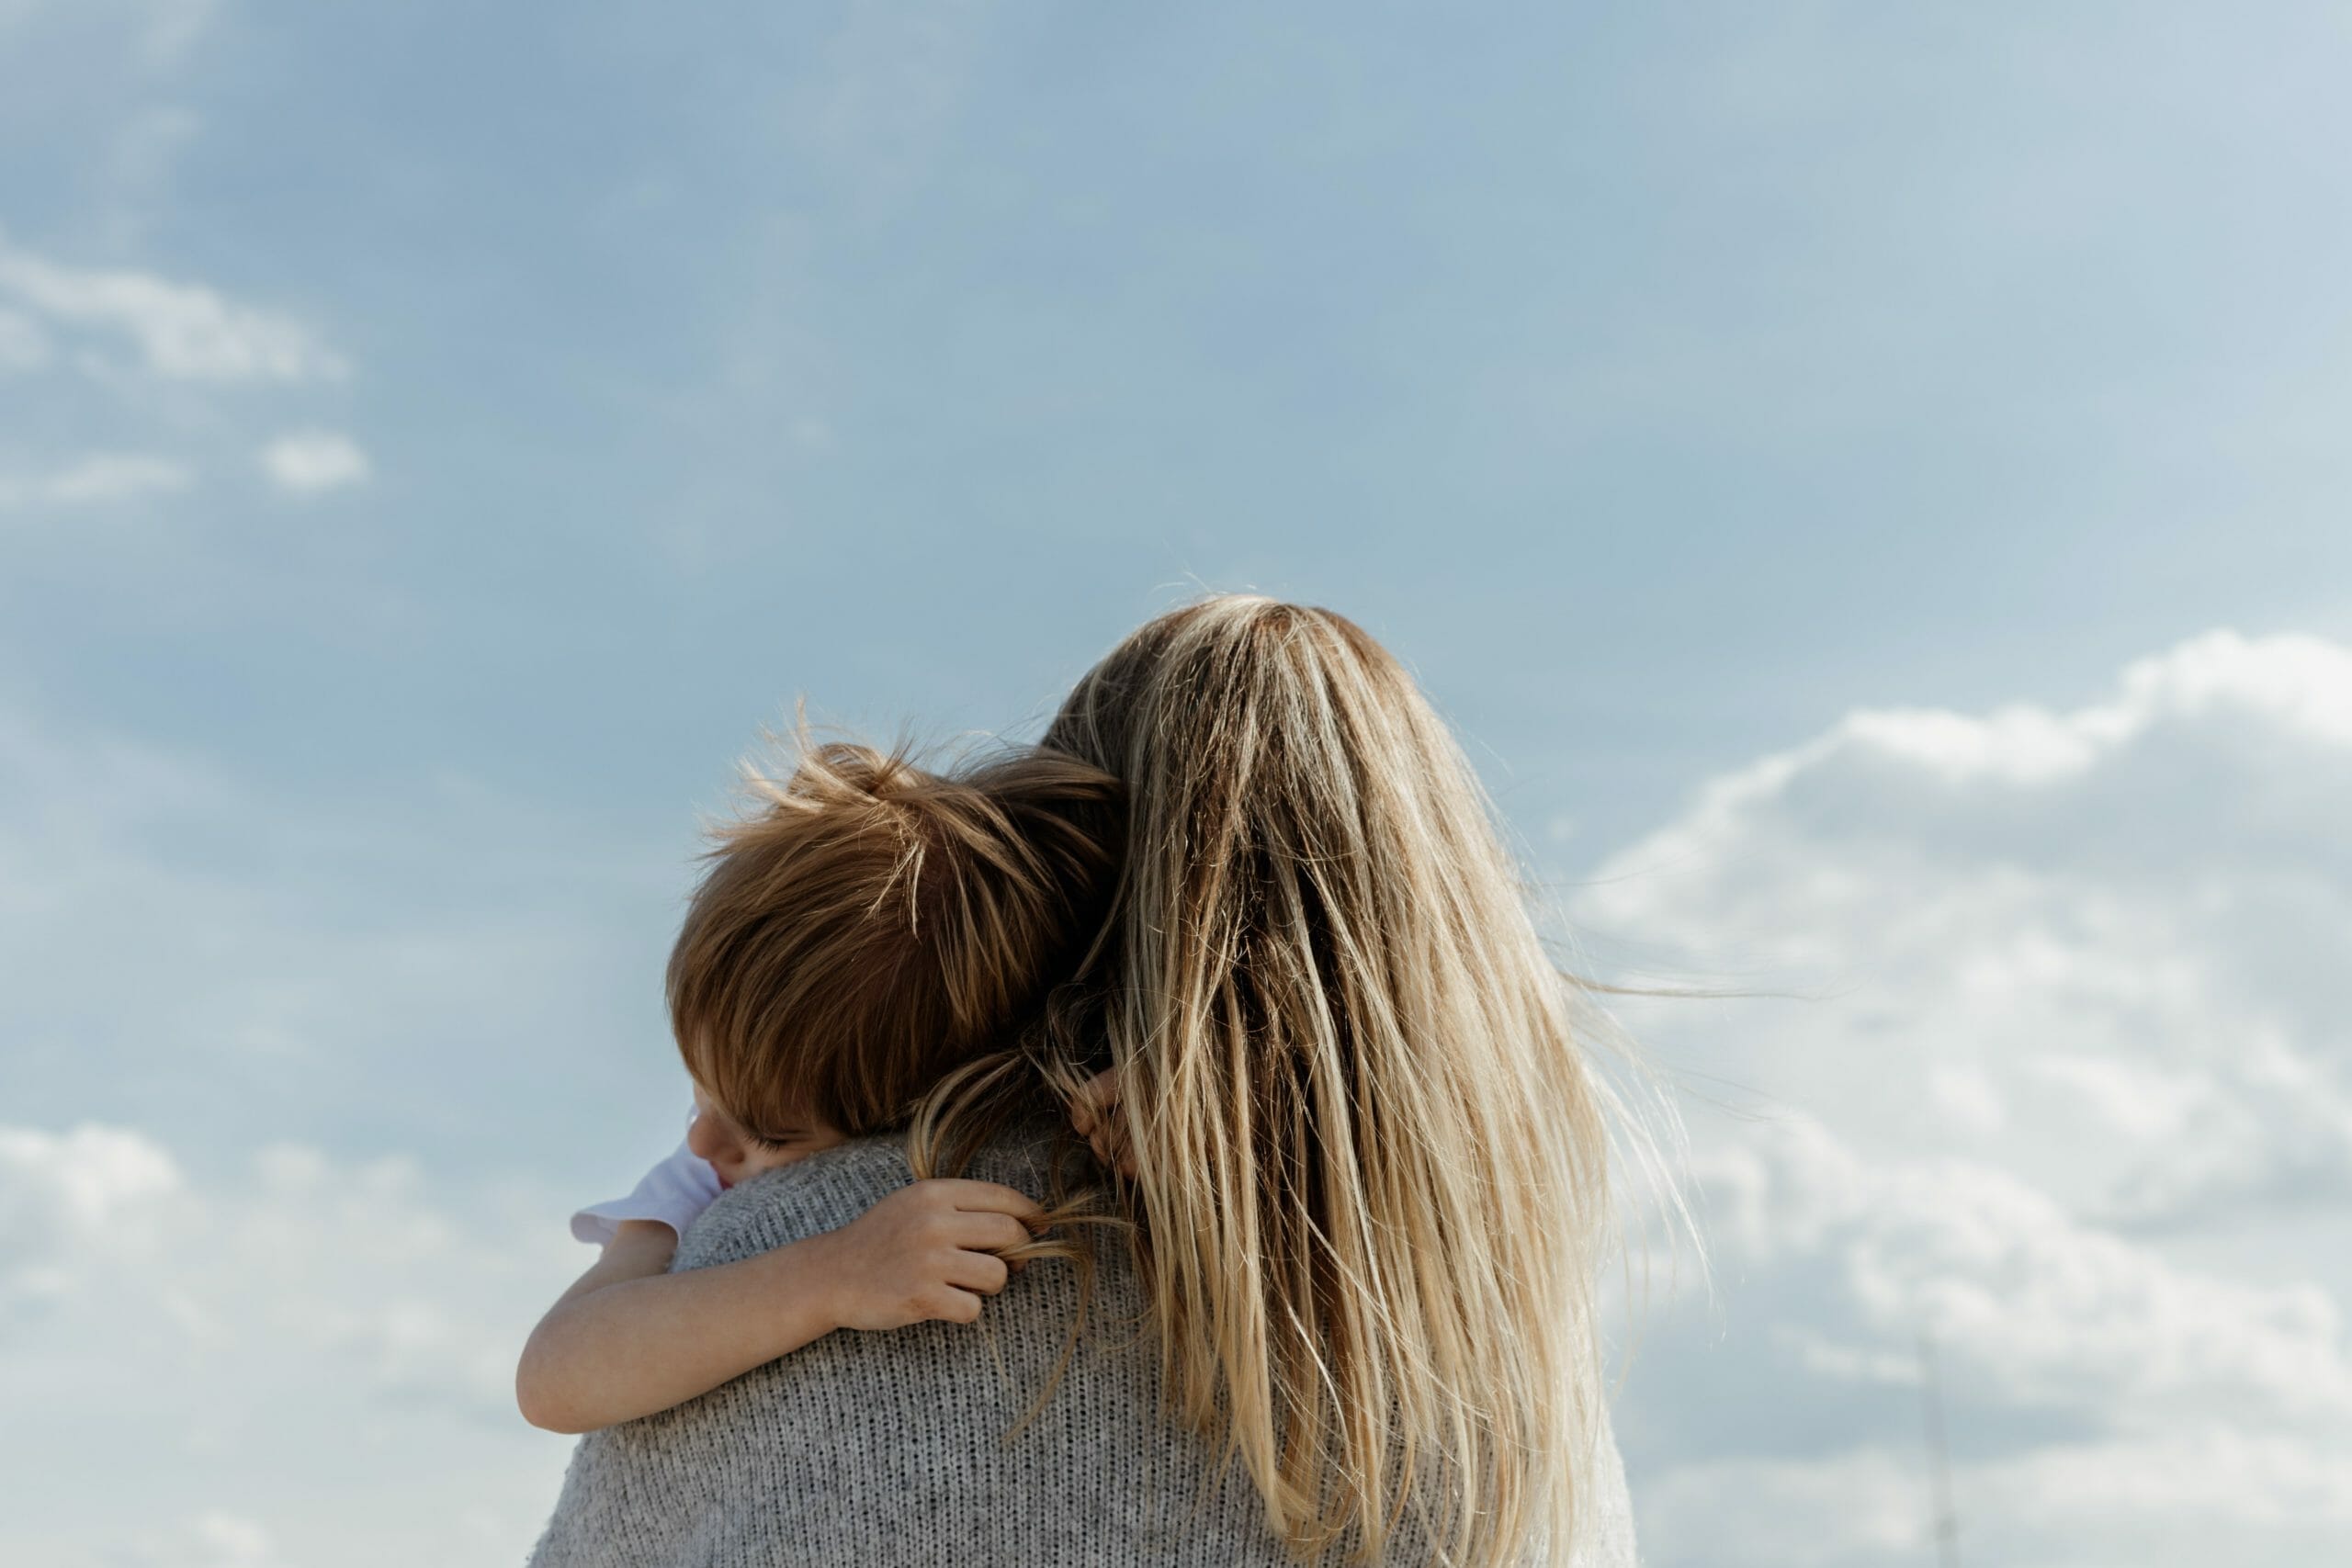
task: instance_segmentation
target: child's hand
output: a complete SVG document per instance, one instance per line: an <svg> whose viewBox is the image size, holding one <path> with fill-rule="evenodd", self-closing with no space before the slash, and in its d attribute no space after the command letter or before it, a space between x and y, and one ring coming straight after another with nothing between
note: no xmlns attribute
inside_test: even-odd
<svg viewBox="0 0 2352 1568"><path fill-rule="evenodd" d="M1023 1246L1034 1238L1026 1219L1042 1212L1032 1200L1007 1186L966 1179L918 1180L883 1199L854 1221L830 1235L826 1262L833 1288L836 1321L843 1327L882 1331L933 1319L968 1323L979 1317L982 1297L1002 1290L1011 1267L995 1253Z"/></svg>
<svg viewBox="0 0 2352 1568"><path fill-rule="evenodd" d="M1099 1160L1132 1179L1137 1174L1135 1159L1120 1111L1118 1085L1114 1070L1106 1070L1094 1076L1081 1088L1070 1109L1072 1126L1087 1141Z"/></svg>

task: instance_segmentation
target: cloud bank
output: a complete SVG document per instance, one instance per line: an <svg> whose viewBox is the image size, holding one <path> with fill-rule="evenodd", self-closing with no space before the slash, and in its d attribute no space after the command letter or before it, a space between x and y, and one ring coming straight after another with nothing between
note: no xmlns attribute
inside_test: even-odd
<svg viewBox="0 0 2352 1568"><path fill-rule="evenodd" d="M1918 708L1850 713L1814 739L1705 784L1676 818L1591 873L1570 914L1593 938L1662 956L1667 966L1816 998L1622 1007L1621 1018L1740 1112L1698 1124L1694 1174L1708 1212L1720 1292L1664 1309L1637 1373L1646 1461L1633 1469L1658 1562L1860 1562L1928 1547L1930 1512L1919 1393L1926 1336L1950 1404L1958 1508L1974 1556L2010 1563L2301 1562L2352 1525L2340 1477L2352 1472L2352 1348L2345 1321L2352 1205L2352 650L2317 637L2213 631L2127 666L2108 695L2071 709L2020 703L1979 715Z"/></svg>
<svg viewBox="0 0 2352 1568"><path fill-rule="evenodd" d="M6 1529L17 1560L56 1564L489 1562L517 1558L550 1505L566 1445L522 1428L512 1408L513 1358L550 1280L582 1261L564 1235L510 1190L453 1207L408 1160L337 1161L300 1144L272 1145L232 1169L199 1175L151 1134L87 1122L63 1131L0 1125L0 1401L40 1418L9 1422L0 1453L17 1475L141 1475L141 1499L98 1522L81 1513L70 1537L43 1539L50 1511L26 1504Z"/></svg>

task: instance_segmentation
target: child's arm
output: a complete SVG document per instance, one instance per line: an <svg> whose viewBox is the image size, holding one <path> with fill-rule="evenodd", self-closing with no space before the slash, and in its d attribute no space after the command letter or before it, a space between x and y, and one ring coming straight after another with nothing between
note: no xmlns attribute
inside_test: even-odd
<svg viewBox="0 0 2352 1568"><path fill-rule="evenodd" d="M547 1313L526 1344L517 1375L517 1404L532 1425L569 1434L588 1431L671 1407L842 1327L885 1330L932 1318L970 1323L979 1315L981 1296L1002 1289L1009 1266L994 1254L1032 1240L1025 1218L1039 1212L1034 1201L1010 1188L968 1179L922 1180L887 1196L850 1224L732 1264L668 1274L675 1234L658 1222L625 1221L601 1259Z"/></svg>

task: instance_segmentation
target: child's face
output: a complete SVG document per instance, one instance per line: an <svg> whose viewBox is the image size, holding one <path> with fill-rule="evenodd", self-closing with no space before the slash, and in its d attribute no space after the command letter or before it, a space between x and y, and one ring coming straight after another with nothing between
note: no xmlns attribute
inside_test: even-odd
<svg viewBox="0 0 2352 1568"><path fill-rule="evenodd" d="M696 1113L688 1129L687 1143L692 1153L712 1165L724 1187L730 1187L766 1171L794 1163L808 1155L847 1141L838 1130L807 1120L794 1126L765 1130L765 1137L755 1137L713 1101L698 1083L693 1090Z"/></svg>

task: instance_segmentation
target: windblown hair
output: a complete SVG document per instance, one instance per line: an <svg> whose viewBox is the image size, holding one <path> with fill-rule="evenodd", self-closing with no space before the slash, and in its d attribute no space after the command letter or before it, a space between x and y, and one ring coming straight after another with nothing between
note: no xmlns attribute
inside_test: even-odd
<svg viewBox="0 0 2352 1568"><path fill-rule="evenodd" d="M1069 973L1104 918L1115 871L1118 784L1102 772L1067 756L1022 750L943 773L914 765L902 748L888 753L849 743L813 744L802 730L797 765L782 781L752 765L745 769L756 809L711 831L715 843L668 964L667 995L674 1034L689 1073L756 1136L811 1117L854 1137L903 1124L920 1098L965 1060L1005 1045L1050 986Z"/></svg>
<svg viewBox="0 0 2352 1568"><path fill-rule="evenodd" d="M1016 1077L1068 1098L1091 1071L1112 1068L1136 1174L1123 1185L1175 1415L1236 1453L1298 1557L1378 1556L1407 1517L1447 1561L1479 1566L1566 1559L1601 1401L1593 1286L1610 1209L1603 1093L1571 1036L1568 986L1546 955L1490 805L1448 729L1394 657L1340 615L1256 597L1227 595L1168 614L1140 628L1079 682L1044 739L1044 747L1118 776L1127 789L1125 866L1108 929L1017 1054L955 1075L917 1121L919 1147L964 1149L1005 1107Z"/></svg>

